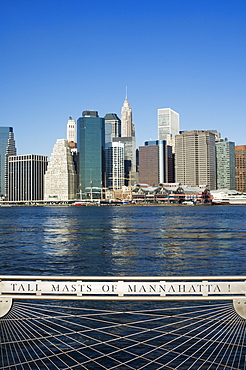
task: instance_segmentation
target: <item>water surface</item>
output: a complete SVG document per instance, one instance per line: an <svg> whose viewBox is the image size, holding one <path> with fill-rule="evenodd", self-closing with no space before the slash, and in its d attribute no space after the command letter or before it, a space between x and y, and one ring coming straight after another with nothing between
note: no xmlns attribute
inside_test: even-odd
<svg viewBox="0 0 246 370"><path fill-rule="evenodd" d="M246 206L123 206L119 207L0 207L0 274L5 275L13 274L42 275L129 275L137 276L160 275L245 275L246 257Z"/></svg>

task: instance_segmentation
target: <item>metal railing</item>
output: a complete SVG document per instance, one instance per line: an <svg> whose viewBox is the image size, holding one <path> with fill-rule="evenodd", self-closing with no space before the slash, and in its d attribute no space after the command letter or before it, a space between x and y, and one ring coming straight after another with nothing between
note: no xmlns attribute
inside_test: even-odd
<svg viewBox="0 0 246 370"><path fill-rule="evenodd" d="M245 361L246 349L246 276L240 276L138 277L114 277L76 276L69 277L53 276L0 276L0 318L1 332L0 369L143 369L246 369ZM71 302L68 307L66 301Z"/></svg>

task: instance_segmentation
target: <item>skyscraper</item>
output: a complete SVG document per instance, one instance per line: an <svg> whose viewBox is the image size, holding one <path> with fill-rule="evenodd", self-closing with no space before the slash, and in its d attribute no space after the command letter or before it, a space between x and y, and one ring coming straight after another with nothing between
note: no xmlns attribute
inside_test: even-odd
<svg viewBox="0 0 246 370"><path fill-rule="evenodd" d="M119 138L113 138L113 142L117 142L125 144L124 145L124 175L125 179L124 181L124 185L129 186L133 185L137 182L136 163L136 138L134 137L123 137Z"/></svg>
<svg viewBox="0 0 246 370"><path fill-rule="evenodd" d="M161 183L174 182L172 148L166 145L166 142L163 140L158 140L154 141L146 141L144 146L139 146L139 183L146 183L150 185L158 185Z"/></svg>
<svg viewBox="0 0 246 370"><path fill-rule="evenodd" d="M235 144L236 143L221 139L215 143L216 151L216 156L217 178L217 188L220 189L231 189L231 190L235 189L236 184L235 183Z"/></svg>
<svg viewBox="0 0 246 370"><path fill-rule="evenodd" d="M179 134L180 129L179 118L179 114L171 109L169 108L165 108L161 109L158 109L158 139L161 140L165 140L167 144L167 145L171 145L173 148L173 153L175 150L175 136Z"/></svg>
<svg viewBox="0 0 246 370"><path fill-rule="evenodd" d="M106 187L114 190L121 189L124 184L124 144L119 142L111 142L105 144L105 158L106 180Z"/></svg>
<svg viewBox="0 0 246 370"><path fill-rule="evenodd" d="M129 99L128 101L127 95L126 97L123 104L121 112L121 125L122 131L121 136L124 137L135 137L135 130L132 118L132 110L130 106Z"/></svg>
<svg viewBox="0 0 246 370"><path fill-rule="evenodd" d="M16 150L14 137L13 128L11 127L0 127L0 198L4 198L3 197L7 198L8 190L8 157L11 155L16 155Z"/></svg>
<svg viewBox="0 0 246 370"><path fill-rule="evenodd" d="M118 116L114 113L109 113L104 116L105 123L105 143L113 142L112 141L112 139L116 137L121 137L121 121Z"/></svg>
<svg viewBox="0 0 246 370"><path fill-rule="evenodd" d="M246 193L246 145L235 146L236 168L236 190Z"/></svg>
<svg viewBox="0 0 246 370"><path fill-rule="evenodd" d="M128 186L134 185L137 181L136 162L136 147L135 130L132 118L132 111L127 95L126 96L121 112L121 138L113 138L113 142L119 142L124 143L124 163L125 181L125 185Z"/></svg>
<svg viewBox="0 0 246 370"><path fill-rule="evenodd" d="M67 122L67 138L69 146L70 146L71 152L75 154L76 157L77 149L77 132L76 121L70 116Z"/></svg>
<svg viewBox="0 0 246 370"><path fill-rule="evenodd" d="M79 189L83 193L93 188L99 191L104 185L104 158L105 136L105 131L104 118L100 118L97 111L83 111L82 116L77 121L77 137L79 157Z"/></svg>
<svg viewBox="0 0 246 370"><path fill-rule="evenodd" d="M37 155L17 155L13 156L9 156L8 165L9 176L8 177L8 201L30 201L43 200L43 190L44 174L46 170L47 166L47 156Z"/></svg>
<svg viewBox="0 0 246 370"><path fill-rule="evenodd" d="M72 142L77 143L77 136L76 121L70 116L67 122L67 138L68 142Z"/></svg>
<svg viewBox="0 0 246 370"><path fill-rule="evenodd" d="M71 151L69 145L68 141L64 139L58 139L54 146L53 150L47 170L44 177L44 200L52 200L52 199L64 201L71 200L75 199L76 195L76 191L75 187L76 183L76 176L74 164Z"/></svg>
<svg viewBox="0 0 246 370"><path fill-rule="evenodd" d="M175 143L176 152L175 153L175 176L176 182L179 182L184 185L194 186L207 185L212 190L216 189L216 165L215 142L215 134L210 131L196 130L191 131L185 131L176 136Z"/></svg>

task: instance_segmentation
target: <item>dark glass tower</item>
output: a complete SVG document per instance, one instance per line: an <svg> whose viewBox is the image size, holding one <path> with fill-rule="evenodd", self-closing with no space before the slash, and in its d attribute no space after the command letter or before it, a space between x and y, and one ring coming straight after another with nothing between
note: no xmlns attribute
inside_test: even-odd
<svg viewBox="0 0 246 370"><path fill-rule="evenodd" d="M16 155L16 150L14 137L13 128L11 127L0 127L0 197L6 197L8 190L7 185L8 187L8 157L11 155Z"/></svg>
<svg viewBox="0 0 246 370"><path fill-rule="evenodd" d="M105 135L105 128L104 119L99 117L97 111L83 111L82 116L77 121L77 141L79 156L79 190L83 194L91 191L99 193L104 185L104 157Z"/></svg>
<svg viewBox="0 0 246 370"><path fill-rule="evenodd" d="M109 113L104 116L105 123L105 143L113 142L112 141L112 139L121 136L121 121L115 113Z"/></svg>

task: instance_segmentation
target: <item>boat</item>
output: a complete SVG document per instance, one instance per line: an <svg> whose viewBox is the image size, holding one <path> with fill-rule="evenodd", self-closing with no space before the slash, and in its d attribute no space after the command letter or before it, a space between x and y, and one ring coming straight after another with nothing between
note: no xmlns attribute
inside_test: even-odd
<svg viewBox="0 0 246 370"><path fill-rule="evenodd" d="M244 193L238 192L235 190L231 190L226 189L222 190L217 190L211 191L211 194L213 198L212 201L213 204L222 205L246 205L246 194Z"/></svg>
<svg viewBox="0 0 246 370"><path fill-rule="evenodd" d="M187 201L183 201L182 204L185 205L190 205L194 206L194 202L190 200L185 200Z"/></svg>
<svg viewBox="0 0 246 370"><path fill-rule="evenodd" d="M229 196L229 204L236 204L234 205L238 204L241 205L245 204L246 206L246 194L243 194L239 195Z"/></svg>

